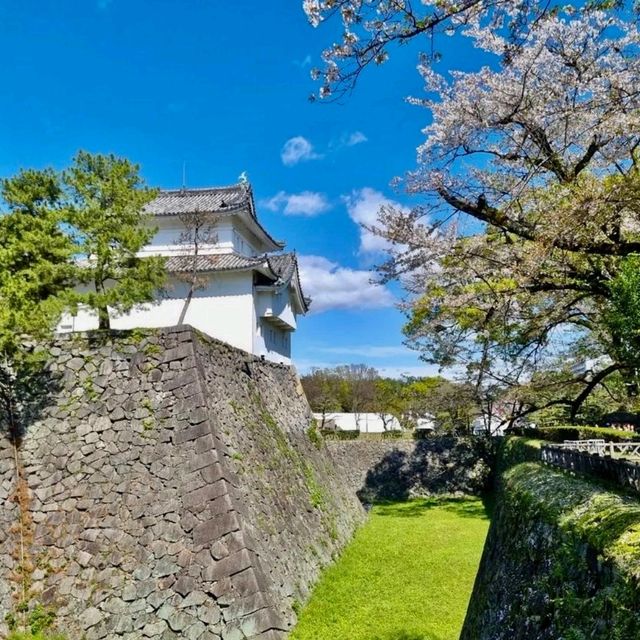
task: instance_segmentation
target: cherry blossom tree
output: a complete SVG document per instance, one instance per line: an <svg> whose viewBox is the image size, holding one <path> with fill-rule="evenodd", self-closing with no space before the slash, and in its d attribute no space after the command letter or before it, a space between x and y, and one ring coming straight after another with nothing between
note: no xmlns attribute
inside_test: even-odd
<svg viewBox="0 0 640 640"><path fill-rule="evenodd" d="M487 374L519 392L514 396L521 412L539 408L531 393L549 387L554 393L545 396L545 403L567 404L573 418L593 389L614 374L632 375L638 363L616 358L595 372L574 374L570 364L591 355L620 353L616 346L623 338L601 320L612 298L609 283L619 270L622 257L640 252L640 175L638 171L638 146L640 142L640 62L637 55L640 39L636 26L601 11L578 17L550 16L538 24L512 58L496 70L485 68L470 74L455 73L449 83L426 64L421 69L427 83L428 99L416 101L431 110L433 121L426 129L418 168L407 177L407 188L428 198L425 206L408 214L392 210L383 213L377 232L395 242L396 250L383 269L386 277L401 277L413 293L407 335L440 364L465 363L476 373L479 385ZM473 35L477 45L492 53L503 49L500 37L477 28ZM539 375L544 368L554 375Z"/></svg>
<svg viewBox="0 0 640 640"><path fill-rule="evenodd" d="M432 61L441 57L434 47L434 37L440 34L453 35L457 33L465 34L481 26L505 34L503 54L507 60L520 46L530 29L562 7L565 3L543 0L303 0L303 7L310 23L316 28L325 22L341 21L342 37L322 52L323 67L313 69L312 74L320 82L319 97L324 99L343 95L354 87L361 73L369 66L385 64L394 46L416 41L423 43ZM581 8L584 12L604 7L609 10L624 9L630 3L623 0L589 0Z"/></svg>
<svg viewBox="0 0 640 640"><path fill-rule="evenodd" d="M410 318L405 330L410 344L420 349L427 360L446 366L465 364L478 389L492 384L509 390L513 418L547 405L566 405L574 418L591 392L616 376L634 376L639 363L620 357L623 338L605 318L613 302L611 282L617 278L623 262L640 252L640 55L640 35L631 14L599 9L621 8L622 3L587 3L583 10L553 8L551 3L521 2L422 2L418 22L415 6L407 2L307 2L307 12L317 21L338 10L344 23L367 33L369 39L355 39L352 48L326 50L323 80L329 94L354 81L368 63L367 52L379 47L376 56L409 35L412 21L426 32L434 26L464 33L480 51L494 56L495 64L470 73L437 74L432 55L423 55L419 68L425 82L425 96L412 101L430 111L431 120L418 153L418 167L403 180L408 192L421 196L421 205L410 212L384 207L372 231L392 242L390 258L380 269L384 279L400 278L409 294L405 308ZM595 371L575 371L576 360L604 353L612 356ZM380 20L365 17L374 12Z"/></svg>

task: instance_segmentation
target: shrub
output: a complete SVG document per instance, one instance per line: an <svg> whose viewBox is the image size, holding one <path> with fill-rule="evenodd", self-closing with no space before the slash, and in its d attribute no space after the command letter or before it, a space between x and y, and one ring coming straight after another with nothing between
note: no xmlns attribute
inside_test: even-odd
<svg viewBox="0 0 640 640"><path fill-rule="evenodd" d="M357 430L347 431L336 430L320 429L320 433L325 439L340 440L352 440L356 439L360 437L360 431Z"/></svg>
<svg viewBox="0 0 640 640"><path fill-rule="evenodd" d="M322 449L322 436L320 431L313 422L307 429L307 434L309 438L314 445L318 449Z"/></svg>
<svg viewBox="0 0 640 640"><path fill-rule="evenodd" d="M30 632L23 632L13 631L8 635L6 640L67 640L65 636L58 634L49 634L42 632L34 633Z"/></svg>
<svg viewBox="0 0 640 640"><path fill-rule="evenodd" d="M6 640L66 640L64 636L53 632L49 629L53 626L56 617L54 612L50 609L46 609L40 604L36 604L28 613L27 618L24 624L18 624L15 613L9 613L5 615L5 621L11 630ZM28 602L20 602L15 610L19 613L27 613ZM23 627L22 631L17 627Z"/></svg>
<svg viewBox="0 0 640 640"><path fill-rule="evenodd" d="M536 438L552 442L562 442L565 440L577 440L600 439L613 442L624 442L636 440L640 440L640 435L633 432L629 432L611 428L574 425L558 425L553 427L531 428L521 429L522 435L532 438Z"/></svg>

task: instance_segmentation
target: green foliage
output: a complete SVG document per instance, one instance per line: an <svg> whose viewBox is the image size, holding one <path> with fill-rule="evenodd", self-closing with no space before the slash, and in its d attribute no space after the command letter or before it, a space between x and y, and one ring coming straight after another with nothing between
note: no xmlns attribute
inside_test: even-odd
<svg viewBox="0 0 640 640"><path fill-rule="evenodd" d="M77 301L88 305L98 312L100 329L109 329L110 323L107 306L117 313L126 313L138 304L152 302L165 280L164 262L161 257L139 258L136 253L153 238L156 231L149 223L152 217L144 213L144 206L154 198L157 192L147 187L139 174L139 168L125 159L110 155L94 155L81 151L76 156L73 164L62 176L69 193L68 215L80 253L85 257L79 272L79 280L91 286L88 292L77 296Z"/></svg>
<svg viewBox="0 0 640 640"><path fill-rule="evenodd" d="M509 565L523 568L522 587L526 581L527 599L512 604L520 619L553 620L555 637L583 637L604 640L638 637L640 630L640 615L637 610L638 586L635 577L640 557L640 506L636 498L605 489L597 483L567 475L532 462L513 466L505 474L504 494L499 516L504 544L499 552ZM549 525L543 541L532 537L531 531L541 531L542 522ZM514 594L520 593L516 575L509 580ZM512 621L501 621L501 625L507 625ZM532 564L523 563L523 557Z"/></svg>
<svg viewBox="0 0 640 640"><path fill-rule="evenodd" d="M0 217L0 352L7 358L17 357L22 348L24 335L39 337L47 336L57 322L67 300L67 295L74 279L75 269L71 262L74 246L72 240L64 232L62 226L63 217L58 205L61 188L57 175L52 170L38 171L29 170L18 173L15 177L1 181L2 197L8 208L8 212Z"/></svg>
<svg viewBox="0 0 640 640"><path fill-rule="evenodd" d="M640 632L640 617L637 606L638 596L637 568L640 562L640 506L636 497L608 489L595 480L576 477L537 463L539 442L511 436L505 439L499 451L498 470L500 477L497 507L487 545L485 558L479 574L462 636L463 640L473 640L478 637L478 627L482 628L482 637L503 637L510 633L515 637L533 637L544 631L548 637L605 640L624 640L637 637ZM499 621L485 614L497 610L506 612Z"/></svg>
<svg viewBox="0 0 640 640"><path fill-rule="evenodd" d="M423 396L423 402L435 419L435 425L437 430L464 434L469 433L473 419L479 414L479 407L475 391L470 385L453 382L440 377L424 378L422 383L424 387Z"/></svg>
<svg viewBox="0 0 640 640"><path fill-rule="evenodd" d="M610 298L609 303L603 315L605 323L612 337L610 348L620 362L629 363L640 367L640 255L631 255L621 260L615 277L609 282Z"/></svg>
<svg viewBox="0 0 640 640"><path fill-rule="evenodd" d="M320 432L323 438L329 440L355 440L361 438L361 434L359 430L342 431L342 430L321 429Z"/></svg>
<svg viewBox="0 0 640 640"><path fill-rule="evenodd" d="M316 425L314 420L307 430L307 434L310 440L318 450L322 448L323 440L322 436Z"/></svg>
<svg viewBox="0 0 640 640"><path fill-rule="evenodd" d="M327 504L327 497L323 488L317 480L312 467L307 462L303 462L302 467L306 486L308 490L310 498L310 502L313 508L324 510Z"/></svg>
<svg viewBox="0 0 640 640"><path fill-rule="evenodd" d="M11 631L5 640L67 640L66 636L56 633L39 632L37 633L27 632Z"/></svg>
<svg viewBox="0 0 640 640"><path fill-rule="evenodd" d="M543 441L531 438L510 436L503 439L499 445L496 460L496 475L500 478L505 471L510 468L524 462L539 462L541 455L540 447Z"/></svg>
<svg viewBox="0 0 640 640"><path fill-rule="evenodd" d="M63 636L59 634L51 632L56 616L55 612L51 609L43 607L39 602L29 610L28 603L24 602L16 605L16 613L9 613L5 615L5 621L10 630L7 640L66 640Z"/></svg>
<svg viewBox="0 0 640 640"><path fill-rule="evenodd" d="M468 603L488 526L488 520L482 504L478 499L459 500L417 500L404 503L388 503L374 506L367 522L358 532L337 562L327 569L313 592L311 599L300 615L298 624L291 634L291 640L313 640L335 638L354 640L457 640Z"/></svg>
<svg viewBox="0 0 640 640"><path fill-rule="evenodd" d="M98 311L101 329L109 327L108 306L119 312L126 312L136 304L151 301L164 281L164 265L159 258L139 259L136 254L154 233L141 209L156 193L144 187L136 166L123 159L79 152L72 167L61 175L52 170L25 170L1 183L2 198L7 210L0 218L0 410L12 436L17 439L21 434L20 416L37 404L36 390L44 386L36 384L35 379L44 375L44 355L33 349L33 339L45 339L51 334L65 309L74 310L79 303L85 303ZM73 288L80 282L90 285L87 294L76 293ZM87 385L88 398L95 399L96 391Z"/></svg>
<svg viewBox="0 0 640 640"><path fill-rule="evenodd" d="M554 427L534 428L525 429L524 433L527 437L536 438L552 442L562 442L565 440L575 440L602 439L613 442L623 442L632 441L638 439L637 434L617 429L602 427L594 427L574 425L559 425Z"/></svg>
<svg viewBox="0 0 640 640"><path fill-rule="evenodd" d="M385 419L390 415L396 418L404 429L411 429L415 427L417 419L430 415L435 417L436 429L468 434L473 418L480 413L474 387L437 377L392 379L379 377L376 372L361 365L352 365L316 370L300 379L313 411L324 414L333 412L377 413ZM330 438L328 429L323 431ZM398 433L388 437L399 437Z"/></svg>

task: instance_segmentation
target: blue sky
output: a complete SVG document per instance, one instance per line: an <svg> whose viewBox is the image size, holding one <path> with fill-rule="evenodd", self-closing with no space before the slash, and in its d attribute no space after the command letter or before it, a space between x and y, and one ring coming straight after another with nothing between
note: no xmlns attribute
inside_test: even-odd
<svg viewBox="0 0 640 640"><path fill-rule="evenodd" d="M300 255L305 287L316 300L312 314L302 319L294 340L294 357L300 368L364 361L389 375L430 373L434 369L421 364L417 355L402 346L403 315L393 306L400 291L371 286L369 268L381 259L375 239L361 233L357 221L372 221L380 201L385 198L410 206L411 200L389 188L390 180L415 166L415 151L429 116L424 110L406 103L404 97L421 93L421 81L416 71L416 48L407 47L395 52L387 65L362 76L356 91L340 104L309 103L307 97L316 87L308 75L323 47L338 37L338 23L315 30L308 25L299 0L240 0L233 2L210 0L27 0L0 4L0 56L4 63L0 107L0 175L7 177L22 167L67 166L77 149L120 154L138 162L148 183L165 188L181 186L183 162L189 187L231 184L245 171L253 186L264 226ZM460 47L446 53L448 65L463 67L474 60Z"/></svg>

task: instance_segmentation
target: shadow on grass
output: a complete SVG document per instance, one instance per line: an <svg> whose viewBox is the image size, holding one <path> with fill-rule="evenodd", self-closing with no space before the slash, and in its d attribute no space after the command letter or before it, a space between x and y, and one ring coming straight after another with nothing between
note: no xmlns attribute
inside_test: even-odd
<svg viewBox="0 0 640 640"><path fill-rule="evenodd" d="M489 519L490 505L474 499L449 497L439 498L417 499L399 502L380 502L375 505L377 515L405 518L418 517L423 515L429 510L435 508L442 509L461 517Z"/></svg>
<svg viewBox="0 0 640 640"><path fill-rule="evenodd" d="M382 636L378 635L374 636L371 640L441 640L440 637L432 634L412 633L401 630L389 632Z"/></svg>

